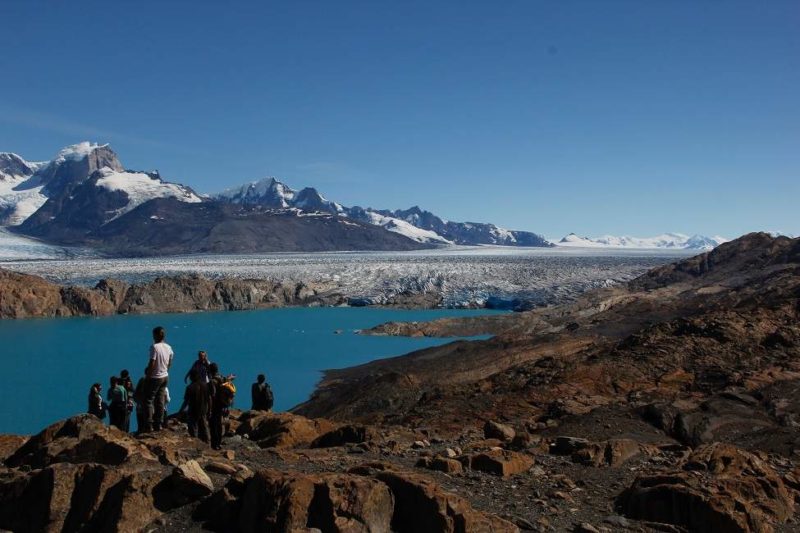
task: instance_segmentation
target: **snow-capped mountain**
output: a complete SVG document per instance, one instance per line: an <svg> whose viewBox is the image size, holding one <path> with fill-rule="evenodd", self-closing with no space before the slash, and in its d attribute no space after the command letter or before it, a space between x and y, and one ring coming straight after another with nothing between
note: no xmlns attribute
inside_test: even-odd
<svg viewBox="0 0 800 533"><path fill-rule="evenodd" d="M306 212L320 212L348 218L380 227L420 243L433 244L450 244L450 242L434 232L421 229L403 220L383 215L371 210L359 207L347 208L322 196L315 188L307 187L298 192L274 178L270 177L226 190L213 196L214 199L231 204L277 209L295 209Z"/></svg>
<svg viewBox="0 0 800 533"><path fill-rule="evenodd" d="M553 245L540 235L531 232L505 229L489 223L463 222L457 222L447 221L428 211L422 210L418 205L409 209L390 211L377 211L377 213L405 221L418 228L434 232L447 242L462 245L487 245L548 247Z"/></svg>
<svg viewBox="0 0 800 533"><path fill-rule="evenodd" d="M420 228L404 220L398 218L387 216L371 210L356 206L345 210L346 216L355 220L382 227L388 230L399 234L418 242L445 245L453 243L435 232Z"/></svg>
<svg viewBox="0 0 800 533"><path fill-rule="evenodd" d="M285 251L381 250L409 250L428 246L386 228L340 217L343 208L310 188L296 192L274 179L266 179L227 191L214 198L197 195L191 188L163 180L158 173L126 170L109 146L85 142L62 149L49 163L30 163L15 154L4 154L0 161L0 223L6 236L19 235L21 240L7 239L17 249L33 250L34 246L20 236L35 237L37 243L93 247L108 253L124 255L154 255L196 253L239 253Z"/></svg>
<svg viewBox="0 0 800 533"><path fill-rule="evenodd" d="M241 186L228 189L213 196L218 200L231 203L248 206L259 206L273 208L289 208L294 199L295 192L284 184L272 177L268 177L260 180L245 184Z"/></svg>
<svg viewBox="0 0 800 533"><path fill-rule="evenodd" d="M557 242L557 246L570 247L601 248L661 249L684 250L710 250L728 240L720 236L710 237L699 235L690 236L678 233L669 233L647 238L642 238L626 236L612 236L608 235L595 238L583 237L571 233Z"/></svg>
<svg viewBox="0 0 800 533"><path fill-rule="evenodd" d="M469 245L542 246L552 246L546 239L534 233L504 229L491 224L466 222L464 223L445 221L437 216L416 206L406 210L388 211L357 206L347 207L326 199L316 189L308 187L297 192L282 182L270 177L226 190L213 196L217 200L233 204L278 209L296 208L305 211L325 212L381 227L420 243L442 245L454 244Z"/></svg>
<svg viewBox="0 0 800 533"><path fill-rule="evenodd" d="M19 224L41 207L47 198L41 191L43 187L36 179L32 179L35 173L47 163L33 162L28 162L16 154L10 153L0 153L0 225L15 225Z"/></svg>
<svg viewBox="0 0 800 533"><path fill-rule="evenodd" d="M51 161L44 164L38 164L33 173L2 197L8 206L5 222L9 225L18 225L23 232L40 237L73 240L134 209L141 204L153 199L171 197L186 202L201 202L200 197L187 187L164 182L157 174L126 171L117 156L109 146L84 142L61 149Z"/></svg>
<svg viewBox="0 0 800 533"><path fill-rule="evenodd" d="M156 174L150 174L142 172L117 172L107 168L101 170L94 186L103 188L112 192L122 192L127 198L127 203L112 214L109 221L131 211L140 205L155 198L174 198L180 201L190 203L198 203L203 200L190 188L182 185L165 182Z"/></svg>

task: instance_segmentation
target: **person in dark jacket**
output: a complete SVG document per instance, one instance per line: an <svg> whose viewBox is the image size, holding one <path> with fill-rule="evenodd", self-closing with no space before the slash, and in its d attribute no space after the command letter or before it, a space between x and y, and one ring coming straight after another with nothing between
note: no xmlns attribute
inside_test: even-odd
<svg viewBox="0 0 800 533"><path fill-rule="evenodd" d="M110 424L121 430L125 431L125 420L127 412L127 391L117 376L110 377L110 388L108 392L109 410L109 414Z"/></svg>
<svg viewBox="0 0 800 533"><path fill-rule="evenodd" d="M209 443L209 418L211 403L210 387L205 381L198 370L192 370L190 373L191 384L186 387L184 397L184 405L186 409L188 429L190 436L198 438L204 442Z"/></svg>
<svg viewBox="0 0 800 533"><path fill-rule="evenodd" d="M90 389L88 397L88 413L94 415L102 420L106 417L107 405L102 397L102 387L100 383L94 383Z"/></svg>
<svg viewBox="0 0 800 533"><path fill-rule="evenodd" d="M124 429L126 432L130 432L130 423L131 415L134 409L134 392L135 392L131 378L128 370L124 369L120 373L120 384L125 388L127 393L126 406L126 412L124 420Z"/></svg>
<svg viewBox="0 0 800 533"><path fill-rule="evenodd" d="M137 425L137 432L142 432L142 428L144 427L146 416L145 392L146 382L146 373L147 369L145 369L144 374L138 381L133 393L133 397L135 402L135 406Z"/></svg>
<svg viewBox="0 0 800 533"><path fill-rule="evenodd" d="M209 424L211 444L212 449L221 449L222 437L224 433L224 424L230 408L232 404L235 387L232 387L232 382L236 375L220 376L218 367L216 363L209 364L209 374L210 380L208 384L211 400L211 406Z"/></svg>
<svg viewBox="0 0 800 533"><path fill-rule="evenodd" d="M272 409L274 401L273 394L264 374L259 374L257 378L257 382L252 385L251 389L252 405L251 410L257 410L268 411Z"/></svg>
<svg viewBox="0 0 800 533"><path fill-rule="evenodd" d="M206 352L202 350L198 352L198 358L194 362L189 370L186 374L184 380L185 382L190 381L191 374L194 370L198 372L201 380L205 383L209 383L209 369L210 363Z"/></svg>

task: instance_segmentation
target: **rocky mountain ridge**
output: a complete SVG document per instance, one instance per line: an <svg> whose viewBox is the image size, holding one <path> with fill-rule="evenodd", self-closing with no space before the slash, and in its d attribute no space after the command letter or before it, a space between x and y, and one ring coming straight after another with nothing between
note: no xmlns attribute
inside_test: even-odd
<svg viewBox="0 0 800 533"><path fill-rule="evenodd" d="M509 230L485 223L445 221L432 213L415 206L406 210L382 210L359 206L347 207L325 198L316 189L309 187L296 191L274 178L266 178L261 180L230 189L214 196L221 201L241 205L280 209L298 208L302 210L324 212L381 227L421 243L436 244L524 246L545 247L553 246L543 237L531 232Z"/></svg>

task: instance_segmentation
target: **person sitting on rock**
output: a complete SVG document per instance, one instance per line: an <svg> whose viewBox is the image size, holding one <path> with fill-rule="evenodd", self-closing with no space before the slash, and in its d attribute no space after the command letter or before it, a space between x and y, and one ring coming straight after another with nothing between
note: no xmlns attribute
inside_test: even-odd
<svg viewBox="0 0 800 533"><path fill-rule="evenodd" d="M93 415L102 420L106 417L107 405L102 397L102 387L100 383L95 383L91 386L88 398L88 413Z"/></svg>
<svg viewBox="0 0 800 533"><path fill-rule="evenodd" d="M257 410L268 411L272 409L274 401L273 394L264 374L259 374L257 378L257 382L252 385L251 389L252 405L251 410Z"/></svg>
<svg viewBox="0 0 800 533"><path fill-rule="evenodd" d="M209 382L209 367L210 363L206 352L202 350L198 352L198 357L194 362L189 370L186 374L184 380L186 382L191 382L191 375L192 371L197 371L202 382L207 383Z"/></svg>
<svg viewBox="0 0 800 533"><path fill-rule="evenodd" d="M182 410L186 411L189 436L198 438L204 442L209 443L209 419L211 399L210 388L201 376L199 372L193 369L190 373L191 382L185 389L184 400Z"/></svg>
<svg viewBox="0 0 800 533"><path fill-rule="evenodd" d="M123 431L125 430L125 421L127 410L127 391L117 376L110 377L110 388L108 392L109 408L109 414L110 424Z"/></svg>
<svg viewBox="0 0 800 533"><path fill-rule="evenodd" d="M174 357L174 353L170 345L165 342L166 333L164 327L156 327L153 331L153 343L150 348L149 361L146 374L145 391L145 402L146 408L143 432L157 431L161 429L165 407L165 389L168 383L168 372Z"/></svg>

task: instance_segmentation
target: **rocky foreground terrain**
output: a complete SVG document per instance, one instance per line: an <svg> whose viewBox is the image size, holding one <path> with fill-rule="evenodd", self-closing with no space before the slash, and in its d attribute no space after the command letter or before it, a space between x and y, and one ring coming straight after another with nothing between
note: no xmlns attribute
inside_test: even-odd
<svg viewBox="0 0 800 533"><path fill-rule="evenodd" d="M5 436L0 439L0 528L16 531L513 531L662 531L763 532L799 529L800 476L800 240L751 234L699 256L655 269L627 284L594 292L570 304L510 315L380 326L369 333L410 335L495 334L491 340L455 343L328 374L312 398L289 413L236 412L220 453L187 436L179 419L159 433L138 437L127 436L87 415L60 422L31 437Z"/></svg>

